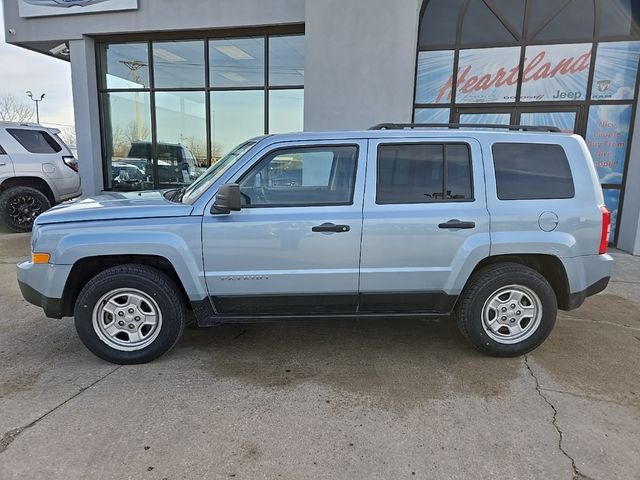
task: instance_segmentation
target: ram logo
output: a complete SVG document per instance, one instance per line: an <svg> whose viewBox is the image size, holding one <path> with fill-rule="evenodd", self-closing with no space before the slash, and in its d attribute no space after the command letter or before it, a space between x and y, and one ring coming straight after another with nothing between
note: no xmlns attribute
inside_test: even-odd
<svg viewBox="0 0 640 480"><path fill-rule="evenodd" d="M63 7L72 7L76 6L83 7L92 5L110 0L23 0L25 3L36 6Z"/></svg>

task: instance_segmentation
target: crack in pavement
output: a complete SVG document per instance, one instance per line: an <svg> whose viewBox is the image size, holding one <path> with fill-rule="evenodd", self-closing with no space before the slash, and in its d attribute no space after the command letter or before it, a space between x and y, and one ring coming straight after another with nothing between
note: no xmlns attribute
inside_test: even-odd
<svg viewBox="0 0 640 480"><path fill-rule="evenodd" d="M553 411L552 423L557 432L559 437L558 444L558 448L565 457L570 460L573 472L572 480L593 480L592 478L585 475L580 472L577 467L574 459L568 453L563 446L564 434L557 424L557 418L558 412L555 406L545 395L542 391L538 378L534 373L529 363L529 356L525 354L524 363L531 376L535 382L535 387L538 394Z"/></svg>
<svg viewBox="0 0 640 480"><path fill-rule="evenodd" d="M42 420L68 403L112 374L119 370L123 366L118 366L101 377L89 385L81 389L76 393L64 401L42 415L29 424L28 425L13 429L5 433L0 439L0 454L6 451L13 441L24 431L34 426Z"/></svg>
<svg viewBox="0 0 640 480"><path fill-rule="evenodd" d="M586 322L600 324L627 329L635 331L640 331L640 328L638 327L629 326L616 323L602 320L596 320L586 319L575 317L566 316L561 319L563 320L567 320L579 322Z"/></svg>

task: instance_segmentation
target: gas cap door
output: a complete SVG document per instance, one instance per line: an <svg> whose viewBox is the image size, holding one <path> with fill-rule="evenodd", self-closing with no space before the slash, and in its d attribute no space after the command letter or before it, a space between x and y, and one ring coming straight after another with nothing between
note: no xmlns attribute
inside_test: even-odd
<svg viewBox="0 0 640 480"><path fill-rule="evenodd" d="M546 232L550 232L555 230L557 228L559 221L558 215L554 212L546 211L541 214L539 218L539 225L540 229Z"/></svg>

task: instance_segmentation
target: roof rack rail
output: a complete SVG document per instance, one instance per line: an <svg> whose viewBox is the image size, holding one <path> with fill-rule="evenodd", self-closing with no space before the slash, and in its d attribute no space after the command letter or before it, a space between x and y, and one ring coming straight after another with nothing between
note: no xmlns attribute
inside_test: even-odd
<svg viewBox="0 0 640 480"><path fill-rule="evenodd" d="M370 128L369 130L395 130L419 128L446 128L453 129L480 128L503 129L513 131L526 131L549 132L560 133L561 131L558 127L550 126L515 125L491 124L470 124L448 123L381 123Z"/></svg>

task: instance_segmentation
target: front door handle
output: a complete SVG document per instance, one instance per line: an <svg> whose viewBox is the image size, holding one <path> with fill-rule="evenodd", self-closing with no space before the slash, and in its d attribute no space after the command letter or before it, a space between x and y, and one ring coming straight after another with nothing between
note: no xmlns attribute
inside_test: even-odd
<svg viewBox="0 0 640 480"><path fill-rule="evenodd" d="M456 219L452 219L445 223L442 223L437 226L441 229L471 229L475 228L475 222L465 221L461 221Z"/></svg>
<svg viewBox="0 0 640 480"><path fill-rule="evenodd" d="M336 225L332 223L324 223L318 226L312 227L312 231L318 233L328 232L341 233L350 232L350 225Z"/></svg>

